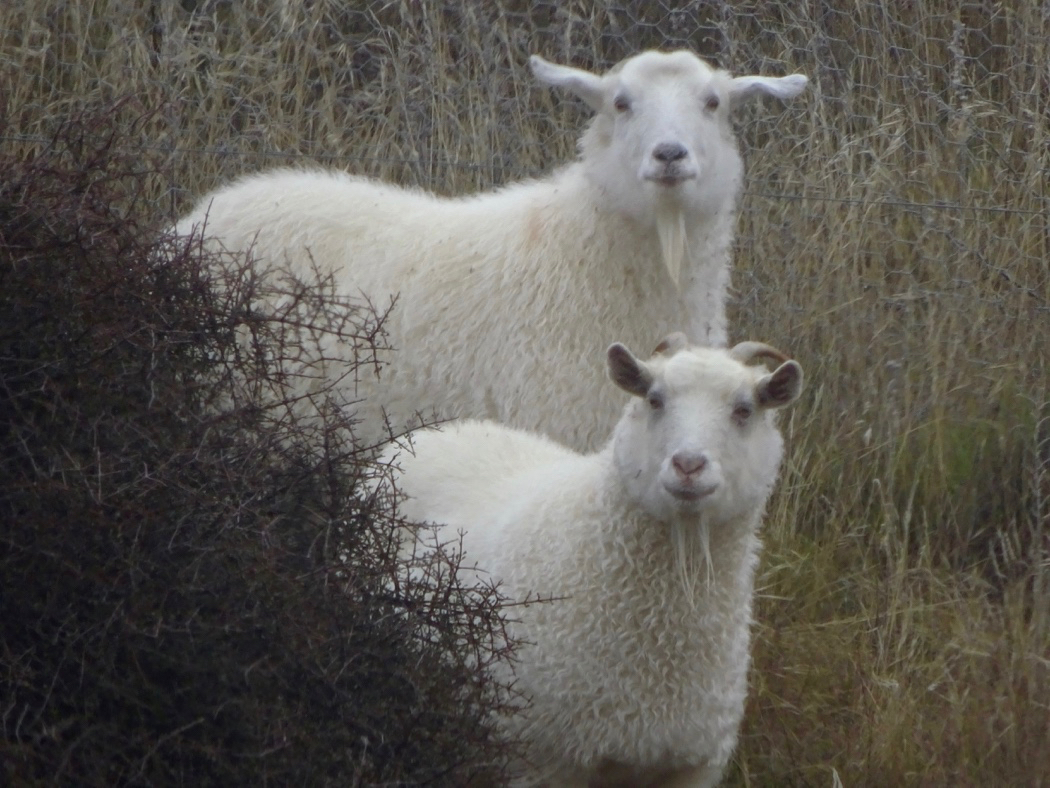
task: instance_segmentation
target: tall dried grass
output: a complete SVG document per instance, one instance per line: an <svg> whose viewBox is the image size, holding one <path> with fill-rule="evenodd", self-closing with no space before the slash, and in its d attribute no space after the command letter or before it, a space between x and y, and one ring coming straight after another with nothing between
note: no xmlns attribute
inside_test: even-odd
<svg viewBox="0 0 1050 788"><path fill-rule="evenodd" d="M283 3L182 1L181 6L97 0L56 4L33 0L0 8L3 77L12 134L0 142L26 151L76 104L90 97L132 92L144 107L165 109L142 132L142 146L170 151L169 175L153 184L159 219L172 216L193 196L239 172L315 161L454 194L534 174L570 157L583 114L578 107L533 85L525 66L529 52L596 68L645 47L687 46L737 71L805 71L814 79L807 101L750 109L738 119L749 171L736 259L733 334L773 341L797 354L812 381L805 402L786 425L791 456L767 523L751 701L734 779L739 784L1044 784L1050 772L1050 411L1048 401L1050 322L1050 189L1050 22L1037 3L841 0L801 5L759 0L740 3L529 3Z"/></svg>

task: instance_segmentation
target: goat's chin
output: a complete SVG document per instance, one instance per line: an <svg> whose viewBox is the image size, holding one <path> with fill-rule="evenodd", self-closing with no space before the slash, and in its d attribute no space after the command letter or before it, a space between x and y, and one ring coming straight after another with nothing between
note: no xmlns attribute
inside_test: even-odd
<svg viewBox="0 0 1050 788"><path fill-rule="evenodd" d="M644 507L653 516L660 520L669 521L679 521L683 518L691 519L699 516L712 507L712 492L700 492L695 490L673 489L661 483L657 488L650 491L648 498L648 502Z"/></svg>
<svg viewBox="0 0 1050 788"><path fill-rule="evenodd" d="M679 217L701 215L706 216L713 215L724 208L726 201L730 199L734 188L731 183L713 182L718 173L704 171L685 177L661 177L643 178L639 185L643 187L640 192L647 196L648 209L654 212L666 222Z"/></svg>

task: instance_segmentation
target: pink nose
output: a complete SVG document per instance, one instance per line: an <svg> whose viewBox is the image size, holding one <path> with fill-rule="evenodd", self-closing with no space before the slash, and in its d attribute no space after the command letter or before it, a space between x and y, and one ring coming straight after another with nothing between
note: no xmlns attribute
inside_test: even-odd
<svg viewBox="0 0 1050 788"><path fill-rule="evenodd" d="M674 454L672 458L672 463L678 475L686 479L701 472L707 466L707 457L702 453L687 452L683 451Z"/></svg>

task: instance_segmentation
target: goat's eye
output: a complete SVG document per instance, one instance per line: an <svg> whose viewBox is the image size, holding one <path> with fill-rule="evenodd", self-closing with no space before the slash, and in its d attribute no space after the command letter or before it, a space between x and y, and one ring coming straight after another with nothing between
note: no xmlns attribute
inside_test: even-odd
<svg viewBox="0 0 1050 788"><path fill-rule="evenodd" d="M738 404L733 408L732 415L733 420L738 424L742 425L750 419L753 413L753 409L751 405L747 404Z"/></svg>
<svg viewBox="0 0 1050 788"><path fill-rule="evenodd" d="M664 397L658 393L649 393L647 400L650 408L655 411L661 410L664 406Z"/></svg>
<svg viewBox="0 0 1050 788"><path fill-rule="evenodd" d="M622 96L617 96L614 100L613 105L616 110L621 113L628 111L630 108L630 103L626 97Z"/></svg>
<svg viewBox="0 0 1050 788"><path fill-rule="evenodd" d="M705 108L709 111L713 112L719 108L720 104L720 98L716 95L712 95L706 99Z"/></svg>

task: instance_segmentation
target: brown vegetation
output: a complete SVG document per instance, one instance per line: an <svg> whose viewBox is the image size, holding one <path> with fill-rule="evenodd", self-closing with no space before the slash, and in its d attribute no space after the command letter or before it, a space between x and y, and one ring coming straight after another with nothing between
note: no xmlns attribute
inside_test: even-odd
<svg viewBox="0 0 1050 788"><path fill-rule="evenodd" d="M490 714L516 701L509 689L490 680L485 666L507 657L499 595L492 588L460 586L455 549L409 565L397 552L398 519L388 501L372 499L361 482L377 472L372 451L354 440L351 404L332 389L317 393L319 417L299 418L278 360L317 351L316 341L324 332L355 339L367 352L382 343L382 314L335 297L326 281L259 280L249 260L204 259L197 244L157 236L155 216L143 212L142 187L155 172L150 158L126 150L135 129L110 120L132 110L125 102L73 114L25 162L0 154L0 523L0 780L5 784L133 785L453 784L498 782L505 743L494 731ZM283 287L289 306L279 316L259 317L247 309L265 287Z"/></svg>

